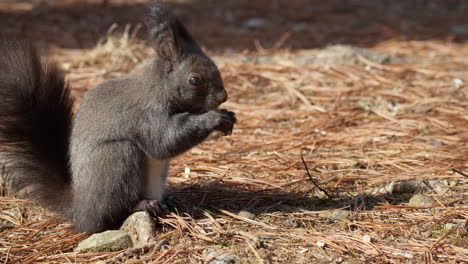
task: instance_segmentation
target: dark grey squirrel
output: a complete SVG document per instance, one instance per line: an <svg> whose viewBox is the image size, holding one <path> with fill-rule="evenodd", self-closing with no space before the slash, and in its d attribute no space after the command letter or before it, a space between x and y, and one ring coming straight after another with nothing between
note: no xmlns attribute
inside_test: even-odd
<svg viewBox="0 0 468 264"><path fill-rule="evenodd" d="M215 130L230 134L236 121L235 113L217 107L228 99L218 68L203 52L186 29L166 6L159 1L150 5L150 12L145 21L152 41L155 47L156 54L139 75L104 82L87 93L77 115L73 116L73 98L61 72L54 64L41 59L32 44L25 41L0 38L0 161L5 163L5 180L13 193L35 200L47 208L57 212L72 222L78 231L93 233L118 227L126 217L134 211L144 209L157 211L162 202L170 159L199 144Z"/></svg>

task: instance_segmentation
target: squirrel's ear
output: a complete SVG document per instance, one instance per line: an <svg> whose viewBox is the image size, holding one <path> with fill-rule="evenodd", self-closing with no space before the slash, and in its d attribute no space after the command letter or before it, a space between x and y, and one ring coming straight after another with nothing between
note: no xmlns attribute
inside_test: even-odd
<svg viewBox="0 0 468 264"><path fill-rule="evenodd" d="M150 12L145 22L156 51L159 56L172 62L180 61L188 53L202 52L198 45L193 39L186 29L162 1L154 1L150 8Z"/></svg>

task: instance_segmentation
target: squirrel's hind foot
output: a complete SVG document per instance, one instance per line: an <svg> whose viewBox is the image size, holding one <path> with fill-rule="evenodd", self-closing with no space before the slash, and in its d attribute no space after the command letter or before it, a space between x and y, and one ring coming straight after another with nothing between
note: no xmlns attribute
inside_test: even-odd
<svg viewBox="0 0 468 264"><path fill-rule="evenodd" d="M151 217L163 216L169 213L169 211L170 211L168 207L164 202L156 200L141 200L134 209L134 212L139 211L145 211L149 213Z"/></svg>

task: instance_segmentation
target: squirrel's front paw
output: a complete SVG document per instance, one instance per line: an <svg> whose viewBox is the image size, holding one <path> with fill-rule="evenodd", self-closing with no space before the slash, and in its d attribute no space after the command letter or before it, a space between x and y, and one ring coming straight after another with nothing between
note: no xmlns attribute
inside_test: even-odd
<svg viewBox="0 0 468 264"><path fill-rule="evenodd" d="M234 112L229 111L225 109L220 109L222 110L216 111L217 115L218 113L216 123L214 129L220 131L225 135L229 135L232 133L233 127L237 120Z"/></svg>

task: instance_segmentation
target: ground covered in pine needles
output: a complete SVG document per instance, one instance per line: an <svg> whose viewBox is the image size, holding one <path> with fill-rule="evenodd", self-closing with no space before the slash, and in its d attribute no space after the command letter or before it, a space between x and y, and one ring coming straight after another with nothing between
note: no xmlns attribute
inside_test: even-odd
<svg viewBox="0 0 468 264"><path fill-rule="evenodd" d="M204 143L174 160L170 173L169 196L178 206L177 210L156 220L155 246L119 258L121 252L77 253L72 250L88 235L74 232L69 224L26 201L10 197L0 197L0 263L84 263L88 262L117 263L229 263L230 258L240 263L466 263L468 259L467 221L468 217L468 26L468 3L464 1L265 1L195 1L172 1L176 11L201 44L219 65L230 97L224 107L237 113L238 122L231 137L214 135ZM116 0L16 1L8 0L0 3L0 32L30 37L62 66L79 102L85 92L100 82L137 72L140 66L153 52L139 23L145 11L145 1ZM339 55L337 49L325 48L333 44L346 44L378 51L389 57L379 62L357 49L346 47L352 52ZM413 201L418 197L426 202Z"/></svg>

